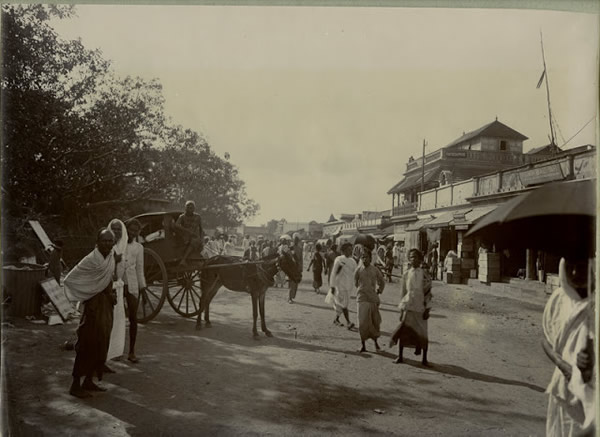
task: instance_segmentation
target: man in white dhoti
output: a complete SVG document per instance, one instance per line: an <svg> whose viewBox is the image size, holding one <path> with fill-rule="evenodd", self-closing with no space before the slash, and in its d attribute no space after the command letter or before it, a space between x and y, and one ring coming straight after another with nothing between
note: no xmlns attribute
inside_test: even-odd
<svg viewBox="0 0 600 437"><path fill-rule="evenodd" d="M348 309L351 292L354 290L354 275L357 265L352 256L352 243L346 243L341 246L342 255L335 258L330 278L330 285L334 299L333 305L336 315L333 323L342 327L339 318L342 313L347 321L347 329L352 329L355 325L350 322Z"/></svg>
<svg viewBox="0 0 600 437"><path fill-rule="evenodd" d="M124 297L127 304L127 310L128 318L130 323L129 328L129 345L128 360L135 364L139 361L135 354L135 347L137 335L137 310L139 293L147 288L144 275L144 248L136 239L141 229L141 223L136 219L131 219L127 225L128 241L125 259L125 272L123 277L124 285Z"/></svg>
<svg viewBox="0 0 600 437"><path fill-rule="evenodd" d="M402 298L398 306L400 310L399 324L392 334L390 343L390 347L397 342L399 346L398 356L394 363L403 363L403 347L415 347L415 354L420 355L423 350L422 365L428 366L427 354L428 350L428 322L431 306L431 292L432 282L428 272L420 266L424 257L418 249L411 249L408 256L409 268L402 278L401 294Z"/></svg>

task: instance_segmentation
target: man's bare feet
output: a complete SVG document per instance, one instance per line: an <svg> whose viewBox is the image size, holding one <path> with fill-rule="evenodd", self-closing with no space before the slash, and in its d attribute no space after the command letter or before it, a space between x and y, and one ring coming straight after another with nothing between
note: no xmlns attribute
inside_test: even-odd
<svg viewBox="0 0 600 437"><path fill-rule="evenodd" d="M393 362L393 363L398 364L403 363L403 359L400 357L396 358Z"/></svg>
<svg viewBox="0 0 600 437"><path fill-rule="evenodd" d="M116 371L115 371L109 367L105 364L104 363L102 370L103 373L116 373Z"/></svg>
<svg viewBox="0 0 600 437"><path fill-rule="evenodd" d="M360 350L358 352L360 353L367 352L366 347L364 346L362 346Z"/></svg>
<svg viewBox="0 0 600 437"><path fill-rule="evenodd" d="M92 382L93 381L86 380L82 385L82 389L85 391L92 391L105 392L106 388L101 387Z"/></svg>
<svg viewBox="0 0 600 437"><path fill-rule="evenodd" d="M138 363L139 361L139 360L135 355L134 353L130 353L127 358L130 362L134 363Z"/></svg>
<svg viewBox="0 0 600 437"><path fill-rule="evenodd" d="M69 391L69 393L73 396L80 398L87 398L92 397L92 395L81 387L71 387Z"/></svg>

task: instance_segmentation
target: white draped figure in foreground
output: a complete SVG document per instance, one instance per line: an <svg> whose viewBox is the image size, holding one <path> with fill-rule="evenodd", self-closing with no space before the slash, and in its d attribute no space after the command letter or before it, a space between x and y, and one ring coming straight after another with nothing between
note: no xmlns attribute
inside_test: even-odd
<svg viewBox="0 0 600 437"><path fill-rule="evenodd" d="M546 391L549 396L547 416L546 435L552 437L587 435L593 435L595 416L595 385L597 365L594 361L593 341L594 323L593 292L588 290L587 275L587 260L576 262L570 262L562 258L559 265L559 275L560 287L555 290L547 302L543 316L544 339L542 345L547 355L556 366L554 373Z"/></svg>
<svg viewBox="0 0 600 437"><path fill-rule="evenodd" d="M344 243L341 247L342 254L335 259L332 269L330 279L330 293L326 299L331 300L331 294L333 297L333 306L337 315L334 320L334 324L343 326L339 320L340 315L343 314L347 323L348 329L352 329L355 325L350 322L348 309L350 298L350 294L354 289L354 274L358 265L352 256L353 247L351 243Z"/></svg>
<svg viewBox="0 0 600 437"><path fill-rule="evenodd" d="M116 280L114 285L117 295L117 302L114 308L113 321L113 325L111 333L110 344L107 357L108 360L122 356L124 351L126 330L126 321L124 305L124 286L123 277L125 270L125 261L128 238L126 227L122 221L114 218L109 224L109 228L115 235L115 244L114 249L116 265Z"/></svg>

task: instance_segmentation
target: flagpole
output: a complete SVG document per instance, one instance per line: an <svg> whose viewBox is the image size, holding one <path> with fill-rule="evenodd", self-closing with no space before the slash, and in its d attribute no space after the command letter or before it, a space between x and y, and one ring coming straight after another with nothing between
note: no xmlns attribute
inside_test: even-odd
<svg viewBox="0 0 600 437"><path fill-rule="evenodd" d="M552 122L552 117L550 101L549 87L548 74L546 67L545 57L544 53L543 38L542 33L540 30L541 46L543 62L545 77L545 82L547 93L548 110L549 114L549 118L551 137L551 146L555 146L555 139L554 130Z"/></svg>

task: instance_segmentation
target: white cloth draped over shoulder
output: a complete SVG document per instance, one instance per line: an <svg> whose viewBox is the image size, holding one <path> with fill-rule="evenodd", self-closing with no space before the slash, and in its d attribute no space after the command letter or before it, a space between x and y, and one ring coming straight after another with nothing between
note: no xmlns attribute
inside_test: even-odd
<svg viewBox="0 0 600 437"><path fill-rule="evenodd" d="M117 302L113 310L113 325L111 333L110 344L107 356L108 360L122 355L125 347L126 322L124 306L123 286L124 286L123 278L125 271L127 254L128 236L126 228L123 222L117 219L112 219L109 224L109 230L114 223L120 224L122 234L120 239L115 243L114 250L117 255L121 255L121 261L116 264L116 271L117 281L113 284L117 294Z"/></svg>
<svg viewBox="0 0 600 437"><path fill-rule="evenodd" d="M545 307L542 323L545 337L555 351L571 366L572 374L570 383L557 367L545 392L550 395L549 401L546 434L550 436L562 436L576 434L580 428L589 426L595 419L595 374L587 384L583 382L582 376L577 364L577 354L584 349L593 332L593 295L582 299L577 292L567 281L565 260L562 258L559 265L559 277L560 287L555 290L549 299ZM593 371L597 372L597 362Z"/></svg>
<svg viewBox="0 0 600 437"><path fill-rule="evenodd" d="M66 276L64 282L66 295L69 300L75 302L85 302L106 288L112 280L115 266L114 255L112 249L108 256L104 257L96 247L95 249L82 259Z"/></svg>
<svg viewBox="0 0 600 437"><path fill-rule="evenodd" d="M336 305L342 308L348 308L349 305L350 295L354 288L354 276L357 266L355 260L351 257L347 257L344 255L340 255L335 259L330 278L330 287L334 287L336 291L334 295L334 306Z"/></svg>

